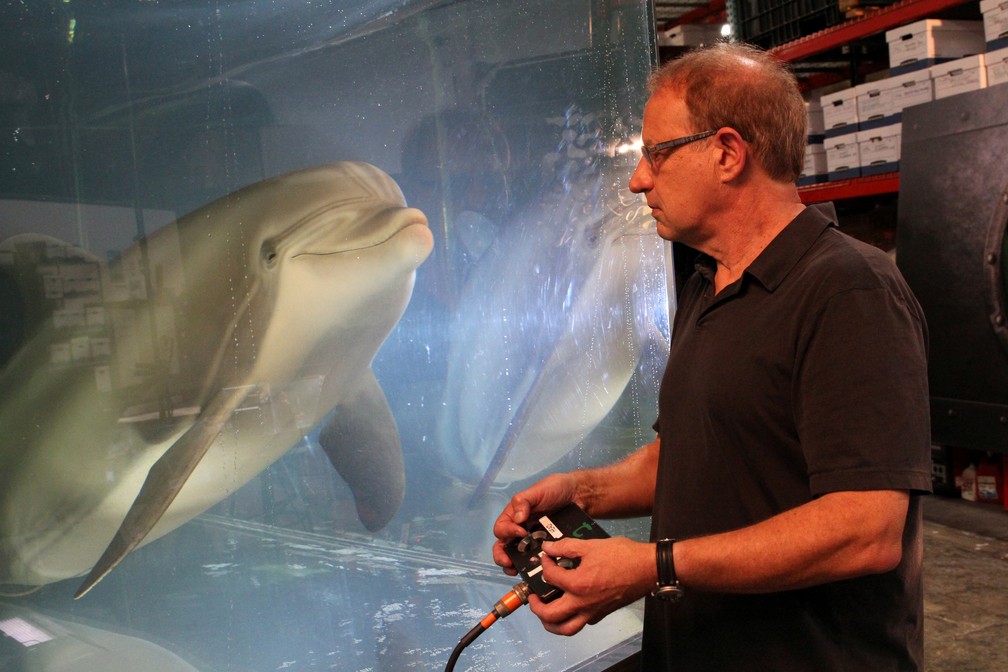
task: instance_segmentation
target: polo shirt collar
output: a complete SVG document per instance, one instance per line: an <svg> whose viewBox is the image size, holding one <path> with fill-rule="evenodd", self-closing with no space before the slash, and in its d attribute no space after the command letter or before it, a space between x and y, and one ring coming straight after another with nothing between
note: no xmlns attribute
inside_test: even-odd
<svg viewBox="0 0 1008 672"><path fill-rule="evenodd" d="M836 226L836 212L832 203L809 205L791 221L771 242L744 272L759 282L769 291L774 291L783 281L824 231L831 226Z"/></svg>
<svg viewBox="0 0 1008 672"><path fill-rule="evenodd" d="M791 221L771 242L750 265L743 273L759 282L769 291L774 291L782 282L826 228L837 225L835 208L832 203L809 205ZM701 254L696 263L696 270L712 283L717 263L707 255Z"/></svg>

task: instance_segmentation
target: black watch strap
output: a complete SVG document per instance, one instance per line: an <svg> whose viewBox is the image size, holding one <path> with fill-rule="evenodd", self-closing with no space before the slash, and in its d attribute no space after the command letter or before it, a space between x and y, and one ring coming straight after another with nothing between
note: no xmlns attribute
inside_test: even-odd
<svg viewBox="0 0 1008 672"><path fill-rule="evenodd" d="M659 540L656 544L656 558L658 578L658 584L652 595L656 598L673 601L678 600L684 595L676 574L673 553L673 545L675 540L666 538Z"/></svg>

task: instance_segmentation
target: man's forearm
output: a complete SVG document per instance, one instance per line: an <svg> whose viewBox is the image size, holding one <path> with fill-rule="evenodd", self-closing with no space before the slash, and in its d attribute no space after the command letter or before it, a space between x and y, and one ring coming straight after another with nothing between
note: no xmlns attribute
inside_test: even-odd
<svg viewBox="0 0 1008 672"><path fill-rule="evenodd" d="M675 544L674 555L678 578L688 588L731 593L759 593L789 590L891 570L900 562L902 547L902 534L907 513L909 494L899 491L835 492L750 527L715 535L682 540Z"/></svg>
<svg viewBox="0 0 1008 672"><path fill-rule="evenodd" d="M571 472L578 482L578 497L589 514L597 518L621 518L650 515L653 506L660 440L656 438L619 462L599 468Z"/></svg>

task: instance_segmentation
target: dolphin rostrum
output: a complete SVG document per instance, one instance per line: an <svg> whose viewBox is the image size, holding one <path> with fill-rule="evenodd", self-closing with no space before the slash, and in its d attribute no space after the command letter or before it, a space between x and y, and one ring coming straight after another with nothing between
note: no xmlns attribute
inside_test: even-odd
<svg viewBox="0 0 1008 672"><path fill-rule="evenodd" d="M83 595L134 548L158 538L230 495L320 425L319 443L351 489L362 524L373 531L383 527L397 511L404 493L403 459L396 424L369 364L406 309L417 270L434 244L424 214L407 206L391 177L367 163L345 162L296 172L254 184L199 209L152 233L107 264L83 250L40 235L19 235L0 243L0 286L14 305L20 344L0 367L0 584L40 585L90 572L76 595Z"/></svg>

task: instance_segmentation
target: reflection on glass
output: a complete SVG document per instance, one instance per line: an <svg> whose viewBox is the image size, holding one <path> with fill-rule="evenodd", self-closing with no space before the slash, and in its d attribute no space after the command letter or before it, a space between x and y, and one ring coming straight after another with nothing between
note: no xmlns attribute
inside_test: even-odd
<svg viewBox="0 0 1008 672"><path fill-rule="evenodd" d="M545 471L609 461L649 440L669 324L665 253L646 207L625 189L636 155L618 149L635 141L651 56L646 1L371 0L314 3L78 3L18 3L1 10L6 37L0 48L0 627L0 670L22 668L26 648L41 670L61 670L59 660L97 656L83 641L105 650L93 669L130 669L139 651L166 670L440 670L455 643L513 582L489 562L493 520L513 488ZM574 639L553 638L527 612L498 623L465 656L474 669L567 669L635 640L641 618L629 607ZM643 536L641 522L606 522L610 533ZM28 626L50 638L19 641Z"/></svg>

